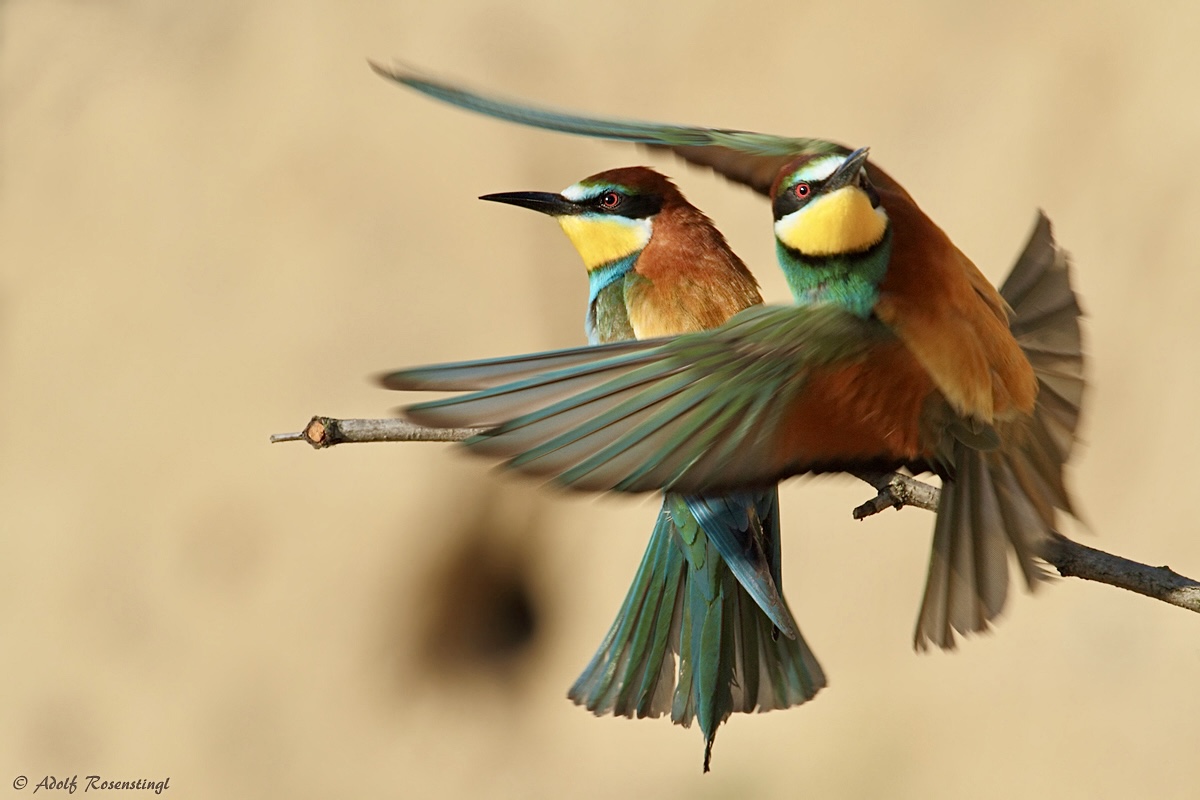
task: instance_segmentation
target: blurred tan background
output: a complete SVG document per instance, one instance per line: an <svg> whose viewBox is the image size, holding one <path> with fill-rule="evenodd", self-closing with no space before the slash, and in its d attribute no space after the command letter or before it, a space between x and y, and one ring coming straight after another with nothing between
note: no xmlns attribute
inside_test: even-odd
<svg viewBox="0 0 1200 800"><path fill-rule="evenodd" d="M1072 483L1101 548L1200 574L1195 502L1198 294L1200 13L1194 3L1115 4L809 3L341 3L16 0L0 8L0 796L15 777L101 773L107 778L171 777L170 797L844 797L848 798L1193 797L1200 793L1200 618L1108 587L1063 580L1032 597L1018 590L998 629L951 654L915 655L910 646L933 518L913 509L855 524L849 510L870 493L851 479L794 480L783 490L788 598L830 677L830 687L801 709L731 719L717 738L712 775L701 776L702 737L661 720L596 719L564 699L623 598L658 507L653 500L568 497L491 471L444 445L348 446L324 452L266 441L317 414L383 416L403 400L366 380L386 367L581 344L585 272L550 220L473 199L490 191L561 188L599 169L640 162L661 167L722 227L776 302L787 297L773 264L767 203L663 156L509 126L442 107L373 76L364 60L394 58L507 95L595 113L814 135L867 146L995 281L1002 279L1041 206L1074 257L1086 310L1093 385Z"/></svg>

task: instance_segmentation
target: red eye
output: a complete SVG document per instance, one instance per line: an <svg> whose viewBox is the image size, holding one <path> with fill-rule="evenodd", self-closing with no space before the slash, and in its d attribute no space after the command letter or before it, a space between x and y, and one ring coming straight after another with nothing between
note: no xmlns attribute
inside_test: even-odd
<svg viewBox="0 0 1200 800"><path fill-rule="evenodd" d="M793 191L796 197L800 199L807 199L811 193L811 187L809 183L805 182L800 182L795 185Z"/></svg>
<svg viewBox="0 0 1200 800"><path fill-rule="evenodd" d="M600 205L606 209L614 209L621 203L621 196L616 192L610 191L603 194L600 199Z"/></svg>

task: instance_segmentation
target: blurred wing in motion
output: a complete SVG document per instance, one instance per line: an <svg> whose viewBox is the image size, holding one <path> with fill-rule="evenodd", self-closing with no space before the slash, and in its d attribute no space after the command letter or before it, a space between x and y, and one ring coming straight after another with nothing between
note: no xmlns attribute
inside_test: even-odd
<svg viewBox="0 0 1200 800"><path fill-rule="evenodd" d="M776 175L785 164L801 155L848 154L850 150L839 144L816 138L795 138L735 130L596 118L531 106L474 92L400 66L386 67L369 61L373 70L382 76L443 102L488 116L532 127L583 136L636 143L670 150L691 163L709 168L733 181L747 186L764 195L768 194Z"/></svg>
<svg viewBox="0 0 1200 800"><path fill-rule="evenodd" d="M412 422L437 427L486 427L494 429L465 442L474 452L507 460L510 467L552 478L564 485L592 491L648 491L665 488L691 493L769 485L781 477L829 460L823 451L796 452L792 428L797 404L811 374L838 377L841 366L855 367L875 345L897 342L882 324L828 307L755 307L739 313L723 327L700 333L628 344L615 354L604 347L585 348L553 356L571 362L569 367L465 395L411 406L405 410ZM391 374L391 385L412 386L420 382L409 376L439 376L439 366ZM875 392L870 380L825 380L845 392ZM485 362L472 362L472 382L491 381ZM807 403L805 424L821 428L826 421ZM519 358L502 359L498 370L525 370ZM854 420L853 408L830 408L831 415ZM802 442L829 442L831 436L801 438ZM547 353L531 357L545 364Z"/></svg>
<svg viewBox="0 0 1200 800"><path fill-rule="evenodd" d="M933 645L947 649L955 647L955 635L985 630L1005 605L1008 582L1008 546L1012 547L1027 584L1032 588L1047 575L1035 558L1055 527L1055 508L1074 514L1061 472L1073 449L1085 385L1080 320L1082 312L1070 282L1070 263L1067 254L1056 246L1048 219L1040 213L1032 235L1000 292L1012 310L1010 328L1033 367L1040 386L1031 424L1012 444L986 453L955 443L953 456L954 478L944 483L935 525L929 574L914 639L918 650Z"/></svg>

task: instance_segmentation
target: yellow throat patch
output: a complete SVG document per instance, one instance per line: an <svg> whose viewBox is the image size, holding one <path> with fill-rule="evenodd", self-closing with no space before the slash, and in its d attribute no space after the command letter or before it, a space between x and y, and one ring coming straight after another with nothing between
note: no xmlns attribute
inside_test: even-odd
<svg viewBox="0 0 1200 800"><path fill-rule="evenodd" d="M588 271L629 256L645 248L651 238L651 223L649 219L631 219L613 216L600 217L584 215L568 215L555 218L581 256Z"/></svg>
<svg viewBox="0 0 1200 800"><path fill-rule="evenodd" d="M882 239L886 230L886 216L881 209L874 208L866 194L858 188L848 186L814 200L809 204L776 222L775 227L778 239L789 247L809 256L826 256L865 251Z"/></svg>

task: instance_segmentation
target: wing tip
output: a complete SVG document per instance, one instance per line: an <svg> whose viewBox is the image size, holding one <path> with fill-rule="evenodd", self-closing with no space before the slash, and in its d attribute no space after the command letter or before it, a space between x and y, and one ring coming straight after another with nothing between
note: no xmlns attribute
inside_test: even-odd
<svg viewBox="0 0 1200 800"><path fill-rule="evenodd" d="M371 70L381 77L406 85L411 85L415 83L433 82L431 78L414 66L400 59L394 58L389 59L387 64L380 60L367 57L366 62Z"/></svg>
<svg viewBox="0 0 1200 800"><path fill-rule="evenodd" d="M414 388L411 379L407 377L409 373L404 370L374 373L368 376L368 381L373 384L385 389L392 390L413 390Z"/></svg>

